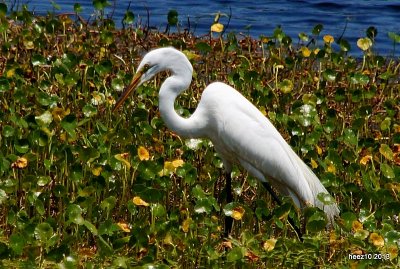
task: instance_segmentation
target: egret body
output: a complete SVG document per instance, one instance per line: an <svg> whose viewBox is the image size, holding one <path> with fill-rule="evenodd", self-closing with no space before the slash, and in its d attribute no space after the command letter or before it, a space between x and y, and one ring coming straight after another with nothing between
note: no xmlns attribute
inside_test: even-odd
<svg viewBox="0 0 400 269"><path fill-rule="evenodd" d="M147 53L142 60L132 81L120 98L115 106L114 111L118 108L135 88L154 77L157 73L168 70L172 73L162 84L159 93L159 107L160 113L167 127L179 135L186 138L209 138L222 159L226 172L230 173L234 164L239 164L252 175L263 182L268 182L282 194L290 196L299 208L310 205L319 207L325 212L331 223L339 211L336 204L325 205L316 198L319 193L328 193L318 178L293 150L269 120L248 100L232 87L220 82L215 82L206 87L203 92L197 108L193 114L187 118L178 115L174 108L174 102L178 95L189 87L192 79L193 67L185 55L173 47L155 49Z"/></svg>

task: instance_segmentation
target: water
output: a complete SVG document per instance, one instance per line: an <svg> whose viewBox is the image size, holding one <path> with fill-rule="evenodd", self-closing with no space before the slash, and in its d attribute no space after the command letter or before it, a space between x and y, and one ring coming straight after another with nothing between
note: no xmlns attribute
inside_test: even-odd
<svg viewBox="0 0 400 269"><path fill-rule="evenodd" d="M119 25L130 2L130 9L135 15L135 21L147 25L147 9L150 14L149 25L164 32L167 22L167 14L170 9L178 10L181 29L188 28L197 35L202 35L208 33L216 13L232 14L227 32L233 31L237 33L249 34L255 38L272 35L274 28L280 24L284 31L295 41L301 31L310 34L315 25L321 24L325 27L321 34L330 34L337 38L341 35L347 22L347 26L344 36L350 43L352 47L352 53L357 54L361 53L356 44L357 39L366 36L365 31L369 26L375 26L378 30L375 51L384 56L393 55L393 42L388 36L388 32L400 33L400 0L363 0L355 1L345 0L341 1L301 0L275 0L263 1L249 0L245 1L235 0L226 0L212 1L208 0L196 1L167 0L163 1L153 1L109 0L112 6L107 9L107 15L113 14L113 18ZM73 12L73 3L79 2L84 9L82 15L86 20L95 14L91 1L78 1L56 0L54 1L61 9L56 13ZM35 0L21 1L19 3L28 3L29 8L40 14L44 14L48 11L53 11L51 1ZM222 15L220 22L224 24L228 23L228 18ZM191 23L189 28L188 19ZM396 56L400 55L397 51Z"/></svg>

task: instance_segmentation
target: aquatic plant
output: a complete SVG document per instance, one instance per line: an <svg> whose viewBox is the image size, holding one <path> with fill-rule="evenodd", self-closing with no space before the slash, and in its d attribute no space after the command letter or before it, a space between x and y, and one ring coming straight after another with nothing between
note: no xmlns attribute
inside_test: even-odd
<svg viewBox="0 0 400 269"><path fill-rule="evenodd" d="M355 47L361 47L362 59L349 56L349 42L324 33L322 24L300 34L298 44L279 27L258 40L229 33L213 38L198 38L187 32L165 34L151 31L127 10L124 29L116 29L112 20L103 13L89 23L79 17L79 5L75 6L76 16L57 15L35 16L25 7L8 13L6 4L0 4L0 208L0 262L3 267L53 268L100 267L218 268L225 267L267 268L286 267L399 267L399 194L400 188L399 63L397 59L380 57L374 53L375 33L371 28ZM310 207L303 215L296 211L289 198L277 206L256 180L236 168L233 173L235 202L225 205L221 170L222 164L209 142L201 140L182 140L166 128L157 111L157 95L162 75L155 82L141 86L119 116L111 115L111 108L122 90L130 81L143 52L158 46L174 46L184 51L194 66L195 74L191 88L178 101L175 108L184 116L191 115L203 88L212 81L219 80L231 84L253 102L277 127L294 149L312 168L340 205L342 215L331 232L325 230L326 221L321 211ZM222 238L224 213L235 217L232 237ZM300 242L287 222L288 215L305 230L304 242ZM107 1L96 1L95 8L102 10Z"/></svg>

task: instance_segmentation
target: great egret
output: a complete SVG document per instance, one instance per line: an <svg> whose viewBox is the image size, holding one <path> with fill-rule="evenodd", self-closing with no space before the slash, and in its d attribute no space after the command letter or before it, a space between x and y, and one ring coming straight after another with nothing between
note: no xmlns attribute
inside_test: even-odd
<svg viewBox="0 0 400 269"><path fill-rule="evenodd" d="M233 88L221 82L215 82L206 87L197 108L189 118L184 118L177 114L174 108L174 102L178 95L189 87L192 79L193 67L187 58L182 52L170 47L154 49L147 53L140 63L131 83L118 100L113 110L114 112L133 91L138 86L154 77L157 73L168 70L172 73L162 84L159 93L159 107L160 113L167 127L181 136L187 138L206 138L210 139L223 161L225 171L230 175L233 164L239 164L268 187L267 182L271 183L280 193L291 197L296 205L300 208L310 205L319 207L325 212L330 222L340 213L336 204L325 205L316 197L320 193L329 194L317 177L292 149L268 119L249 101L241 94ZM231 196L229 188L226 195Z"/></svg>

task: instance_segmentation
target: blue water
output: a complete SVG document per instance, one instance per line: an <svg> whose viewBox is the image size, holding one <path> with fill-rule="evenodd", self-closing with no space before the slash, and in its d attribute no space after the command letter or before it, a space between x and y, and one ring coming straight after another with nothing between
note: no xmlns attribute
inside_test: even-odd
<svg viewBox="0 0 400 269"><path fill-rule="evenodd" d="M106 15L112 15L118 26L131 2L130 9L135 15L135 21L147 26L147 9L150 14L150 26L164 31L167 23L167 14L170 9L176 9L179 14L179 22L181 30L187 28L196 35L202 35L208 33L216 13L231 14L231 19L227 32L233 31L237 33L249 34L255 38L272 35L274 28L279 25L283 28L284 32L295 41L301 31L311 35L311 31L316 24L321 24L325 27L321 34L330 34L337 38L341 35L347 22L347 27L344 36L350 43L354 54L361 54L356 45L357 39L366 35L365 30L370 26L375 26L378 30L378 35L376 41L375 51L384 56L393 54L393 42L388 36L388 32L400 33L400 0L360 0L356 1L344 0L340 1L296 0L269 0L263 1L249 0L245 1L235 0L225 0L213 1L207 0L197 1L166 0L162 1L108 0L111 5L106 11ZM73 4L79 2L84 9L81 15L87 20L96 14L91 1L79 1L55 0L54 2L62 9L54 11L60 13L67 12L73 12ZM29 8L40 14L46 14L46 11L53 11L53 6L50 1L36 0L20 1L20 3L28 3ZM228 18L222 15L220 22L224 24L228 23ZM396 55L400 55L400 53L396 51ZM188 19L190 23L189 29Z"/></svg>

